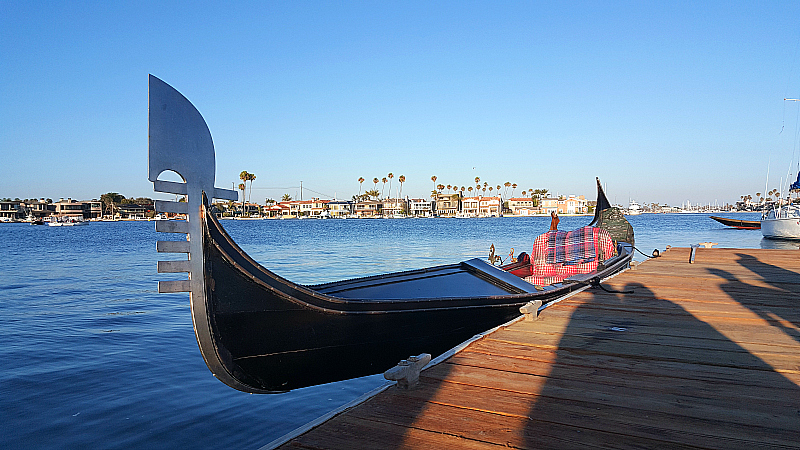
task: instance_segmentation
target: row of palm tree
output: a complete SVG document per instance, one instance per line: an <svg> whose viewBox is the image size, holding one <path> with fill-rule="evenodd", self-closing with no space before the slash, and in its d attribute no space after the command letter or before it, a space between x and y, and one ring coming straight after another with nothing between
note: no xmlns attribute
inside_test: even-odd
<svg viewBox="0 0 800 450"><path fill-rule="evenodd" d="M389 195L391 195L391 184L394 177L394 174L390 172L387 176L380 179L376 177L372 180L374 184L373 190L365 192L366 198L374 197L375 198L385 198L384 193L387 181L389 182ZM405 175L401 175L397 178L400 185L398 193L398 197L402 197L402 187L406 180ZM363 198L361 192L362 185L365 180L362 176L358 178L359 186L359 195L353 198ZM382 189L378 194L377 185L380 182L384 183Z"/></svg>
<svg viewBox="0 0 800 450"><path fill-rule="evenodd" d="M755 194L758 204L761 204L763 201L770 202L773 200L773 196L776 200L779 198L780 192L778 189L773 189L765 194L765 197L762 197L762 193L758 192ZM753 201L754 197L750 195L743 195L739 198L744 202L748 202Z"/></svg>
<svg viewBox="0 0 800 450"><path fill-rule="evenodd" d="M498 195L503 189L502 198L509 198L508 193L509 188L511 188L511 198L519 185L508 181L502 185L490 186L485 180L482 185L480 177L474 177L475 187L467 186L436 184L438 177L434 175L430 178L433 183L433 189L430 196L434 198L438 195L442 194L445 189L454 194L459 192L463 195L467 192L470 196L474 190L476 194L481 193L485 195L487 191L489 195L493 195L496 189ZM378 177L373 178L373 189L362 194L362 184L367 180L363 177L358 177L359 187L359 193L353 199L360 200L372 198L385 198L384 195L387 181L389 184L389 193L391 193L391 184L395 174L390 172L387 176L379 179ZM535 201L546 196L550 191L547 189L536 189L530 188L521 192L522 197L526 197L530 196ZM406 180L405 176L401 175L397 178L401 185L397 196L402 198L402 188L403 184ZM383 183L382 189L378 192L377 187L378 183Z"/></svg>
<svg viewBox="0 0 800 450"><path fill-rule="evenodd" d="M491 186L485 180L482 185L480 177L475 177L474 182L476 187L466 186L436 184L438 177L434 175L430 178L433 183L433 189L431 192L431 197L434 198L442 193L445 189L449 192L457 193L459 192L464 196L465 190L469 196L474 190L476 194L481 193L485 195L487 191L490 196L496 191L503 198L507 198L514 197L514 193L518 186L517 184L508 181L501 185ZM547 189L532 189L524 190L520 193L524 197L530 196L537 200L545 196L550 191ZM511 188L511 197L508 196L508 189ZM503 190L502 194L499 193Z"/></svg>

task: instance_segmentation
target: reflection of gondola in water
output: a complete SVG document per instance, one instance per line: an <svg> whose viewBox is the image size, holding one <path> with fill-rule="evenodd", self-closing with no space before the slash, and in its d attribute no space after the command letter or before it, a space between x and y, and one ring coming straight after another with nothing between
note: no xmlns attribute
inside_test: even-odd
<svg viewBox="0 0 800 450"><path fill-rule="evenodd" d="M189 253L189 260L159 262L159 272L189 272L189 280L159 282L159 292L190 292L192 316L198 345L210 371L223 382L244 392L269 393L379 373L411 355L423 353L440 354L481 332L520 316L519 308L536 299L547 303L628 268L632 255L632 231L627 240L618 239L614 255L607 255L594 272L541 288L479 259L453 264L310 286L296 284L277 275L257 263L236 245L208 208L206 196L234 200L237 192L214 187L215 158L210 133L201 115L181 94L151 75L149 96L150 178L156 190L189 196L184 203L156 201L158 211L188 214L188 222L156 221L157 231L189 234L189 241L167 241L156 244L159 252ZM598 206L594 222L601 222L610 206L598 182ZM186 183L165 182L156 179L166 169L179 173Z"/></svg>

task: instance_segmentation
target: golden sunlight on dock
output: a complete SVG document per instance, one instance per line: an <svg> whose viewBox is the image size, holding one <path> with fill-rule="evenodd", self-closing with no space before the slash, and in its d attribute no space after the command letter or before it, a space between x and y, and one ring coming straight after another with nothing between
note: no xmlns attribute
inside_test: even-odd
<svg viewBox="0 0 800 450"><path fill-rule="evenodd" d="M491 333L445 361L421 373L421 385L407 392L393 387L284 444L283 448L333 449L418 448L610 448L800 448L800 250L698 249L694 264L689 264L689 249L674 248L605 284L611 290L633 290L632 294L609 293L594 288L545 309L537 321L520 321Z"/></svg>

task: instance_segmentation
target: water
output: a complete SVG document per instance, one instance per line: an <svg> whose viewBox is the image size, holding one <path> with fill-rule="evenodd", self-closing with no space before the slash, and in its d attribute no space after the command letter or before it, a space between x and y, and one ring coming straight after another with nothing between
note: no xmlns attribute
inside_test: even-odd
<svg viewBox="0 0 800 450"><path fill-rule="evenodd" d="M156 281L170 279L170 275L155 273L157 259L154 242L172 237L154 231L153 222L116 222L57 228L16 224L0 224L3 257L0 261L0 361L4 362L0 371L0 448L166 448L211 447L256 448L361 395L384 382L379 375L274 395L249 395L234 390L217 381L206 368L194 339L187 294L156 294ZM225 227L246 252L282 276L307 284L455 262L474 257L485 257L492 242L500 255L530 250L534 236L547 230L550 218L499 218L483 219L223 221ZM761 248L797 248L797 244L762 239L760 232L728 229L700 214L630 216L636 232L637 246L648 254L654 249L710 241L722 247ZM560 229L569 229L588 223L587 217L563 217ZM758 220L758 214L736 214L741 219Z"/></svg>

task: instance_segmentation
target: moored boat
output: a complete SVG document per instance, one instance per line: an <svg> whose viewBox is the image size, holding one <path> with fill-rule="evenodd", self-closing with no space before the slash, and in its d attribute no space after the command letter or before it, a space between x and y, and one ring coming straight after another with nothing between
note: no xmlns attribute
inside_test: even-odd
<svg viewBox="0 0 800 450"><path fill-rule="evenodd" d="M777 205L769 210L764 212L761 219L761 228L763 236L767 238L778 239L800 239L800 204L793 203L790 195L786 200L786 205L781 204L784 201L779 201ZM789 186L789 192L797 194L800 190L800 173L798 173L796 181Z"/></svg>
<svg viewBox="0 0 800 450"><path fill-rule="evenodd" d="M47 223L48 226L54 227L75 226L84 225L89 224L80 216L50 216L50 219Z"/></svg>
<svg viewBox="0 0 800 450"><path fill-rule="evenodd" d="M735 228L739 229L756 230L761 228L761 221L752 221L739 219L735 219L716 216L708 216L712 219L724 225Z"/></svg>
<svg viewBox="0 0 800 450"><path fill-rule="evenodd" d="M595 225L579 232L584 238L579 256L585 267L595 267L585 273L576 273L544 286L526 281L521 276L535 276L531 267L498 268L478 258L452 264L315 285L300 285L275 274L252 259L231 238L208 207L209 198L237 199L237 191L215 188L215 155L210 133L201 115L185 97L156 77L149 76L149 177L156 191L188 196L186 202L155 201L158 212L188 214L188 222L156 221L156 231L187 234L189 240L157 242L158 252L190 254L187 260L158 262L159 273L189 273L189 280L159 281L159 292L189 292L194 329L201 354L212 373L229 386L249 393L274 393L386 371L407 356L426 353L438 355L482 332L520 316L520 308L539 299L545 304L588 287L629 267L633 248L633 232L616 233L617 221L603 228L605 210L614 213L599 184ZM157 177L166 170L179 173L185 183L162 181ZM562 258L549 263L556 272L569 263ZM599 235L609 247L591 240ZM595 248L607 250L587 257ZM554 233L554 243L565 236Z"/></svg>
<svg viewBox="0 0 800 450"><path fill-rule="evenodd" d="M767 211L763 215L760 223L763 236L767 238L780 239L800 239L800 206L796 205L787 205L785 206L778 206Z"/></svg>

